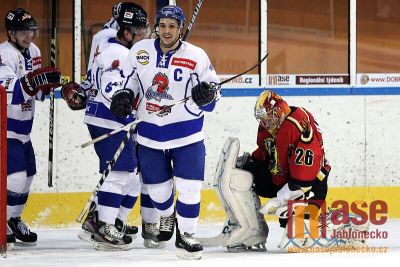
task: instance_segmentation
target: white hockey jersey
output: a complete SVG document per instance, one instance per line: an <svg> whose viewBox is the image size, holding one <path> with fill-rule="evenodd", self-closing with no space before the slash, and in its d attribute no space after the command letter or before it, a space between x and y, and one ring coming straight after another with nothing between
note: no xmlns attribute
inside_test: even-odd
<svg viewBox="0 0 400 267"><path fill-rule="evenodd" d="M91 49L90 51L89 60L87 64L87 77L86 75L87 80L81 83L81 88L86 92L92 87L93 83L91 80L92 76L91 72L92 66L96 57L105 49L107 48L109 44L108 39L116 37L117 33L117 26L116 20L112 19L105 24L103 29L95 34L92 39Z"/></svg>
<svg viewBox="0 0 400 267"><path fill-rule="evenodd" d="M135 94L139 93L139 102L136 117L143 120L137 125L137 141L142 145L156 149L168 149L180 147L200 141L204 139L202 130L203 126L203 111L212 111L215 105L216 100L204 107L200 108L191 100L181 104L174 105L170 110L156 114L150 114L158 110L165 105L171 105L191 95L191 88L200 82L219 83L217 75L205 51L187 42L180 42L178 48L163 55L159 45L159 40L147 39L136 43L130 51L127 60L124 64L124 72L127 77L125 87L133 90Z"/></svg>
<svg viewBox="0 0 400 267"><path fill-rule="evenodd" d="M107 46L95 59L91 69L93 86L89 91L86 110L85 113L84 122L92 125L109 129L117 129L133 121L135 116L131 115L122 119L114 115L110 110L111 98L116 91L122 89L124 84L125 78L121 66L122 62L127 56L129 52L129 49L121 44L114 38L110 38L107 43Z"/></svg>
<svg viewBox="0 0 400 267"><path fill-rule="evenodd" d="M30 140L30 135L34 116L35 106L35 99L44 100L46 96L39 92L36 96L32 97L26 94L22 88L19 79L29 72L30 72L41 67L41 54L39 48L33 43L22 53L13 45L7 41L0 44L0 84L7 90L7 137L17 139L22 142L26 142Z"/></svg>

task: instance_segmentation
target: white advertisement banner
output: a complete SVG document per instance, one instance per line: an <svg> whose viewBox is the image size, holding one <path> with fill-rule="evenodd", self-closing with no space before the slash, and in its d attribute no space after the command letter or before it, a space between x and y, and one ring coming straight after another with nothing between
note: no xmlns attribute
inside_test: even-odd
<svg viewBox="0 0 400 267"><path fill-rule="evenodd" d="M365 74L360 73L362 74L357 74L357 85L364 86L362 85L369 86L400 86L400 73L363 73Z"/></svg>

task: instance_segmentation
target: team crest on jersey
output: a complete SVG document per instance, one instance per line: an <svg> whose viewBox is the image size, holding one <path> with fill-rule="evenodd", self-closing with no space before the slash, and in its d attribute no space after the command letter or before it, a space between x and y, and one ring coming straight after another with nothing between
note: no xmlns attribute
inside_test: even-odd
<svg viewBox="0 0 400 267"><path fill-rule="evenodd" d="M123 73L123 71L124 70L120 69L120 62L117 58L116 60L113 60L110 67L104 70L104 72L109 72L118 71L121 77L123 78L125 77Z"/></svg>
<svg viewBox="0 0 400 267"><path fill-rule="evenodd" d="M147 65L149 62L149 55L147 51L143 50L139 50L137 53L136 58L139 63L143 65Z"/></svg>
<svg viewBox="0 0 400 267"><path fill-rule="evenodd" d="M163 73L159 72L154 77L152 82L152 86L148 89L145 95L147 100L149 100L154 99L159 102L163 99L173 100L173 97L166 92L169 90L169 81L167 76Z"/></svg>

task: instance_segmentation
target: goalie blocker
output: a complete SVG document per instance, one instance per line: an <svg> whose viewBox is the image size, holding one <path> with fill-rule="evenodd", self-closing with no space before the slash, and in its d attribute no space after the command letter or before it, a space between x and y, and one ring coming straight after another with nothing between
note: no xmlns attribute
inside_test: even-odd
<svg viewBox="0 0 400 267"><path fill-rule="evenodd" d="M198 238L203 246L221 246L226 247L229 251L246 250L253 250L264 251L266 241L268 234L268 227L262 215L258 211L260 207L259 197L252 191L253 177L250 172L235 168L240 145L239 139L235 138L229 137L225 143L218 164L214 179L214 188L216 189L218 197L226 212L228 217L221 234L217 237L213 238Z"/></svg>

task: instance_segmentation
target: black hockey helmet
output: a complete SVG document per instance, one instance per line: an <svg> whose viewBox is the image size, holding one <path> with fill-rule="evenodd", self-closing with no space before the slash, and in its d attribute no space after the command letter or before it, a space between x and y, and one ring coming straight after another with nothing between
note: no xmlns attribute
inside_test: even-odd
<svg viewBox="0 0 400 267"><path fill-rule="evenodd" d="M132 7L121 9L121 11L117 19L117 22L121 29L124 28L130 27L131 29L132 27L139 28L147 28L149 24L148 23L147 15L144 13L139 9Z"/></svg>
<svg viewBox="0 0 400 267"><path fill-rule="evenodd" d="M10 10L7 14L5 18L5 28L8 30L37 30L38 28L36 20L32 17L30 13L21 8L17 8L16 10Z"/></svg>
<svg viewBox="0 0 400 267"><path fill-rule="evenodd" d="M118 19L123 12L128 9L134 8L140 10L145 16L147 19L147 13L143 8L143 7L135 3L131 2L121 2L123 3L118 3L113 6L112 11L112 15L115 20L119 20Z"/></svg>

